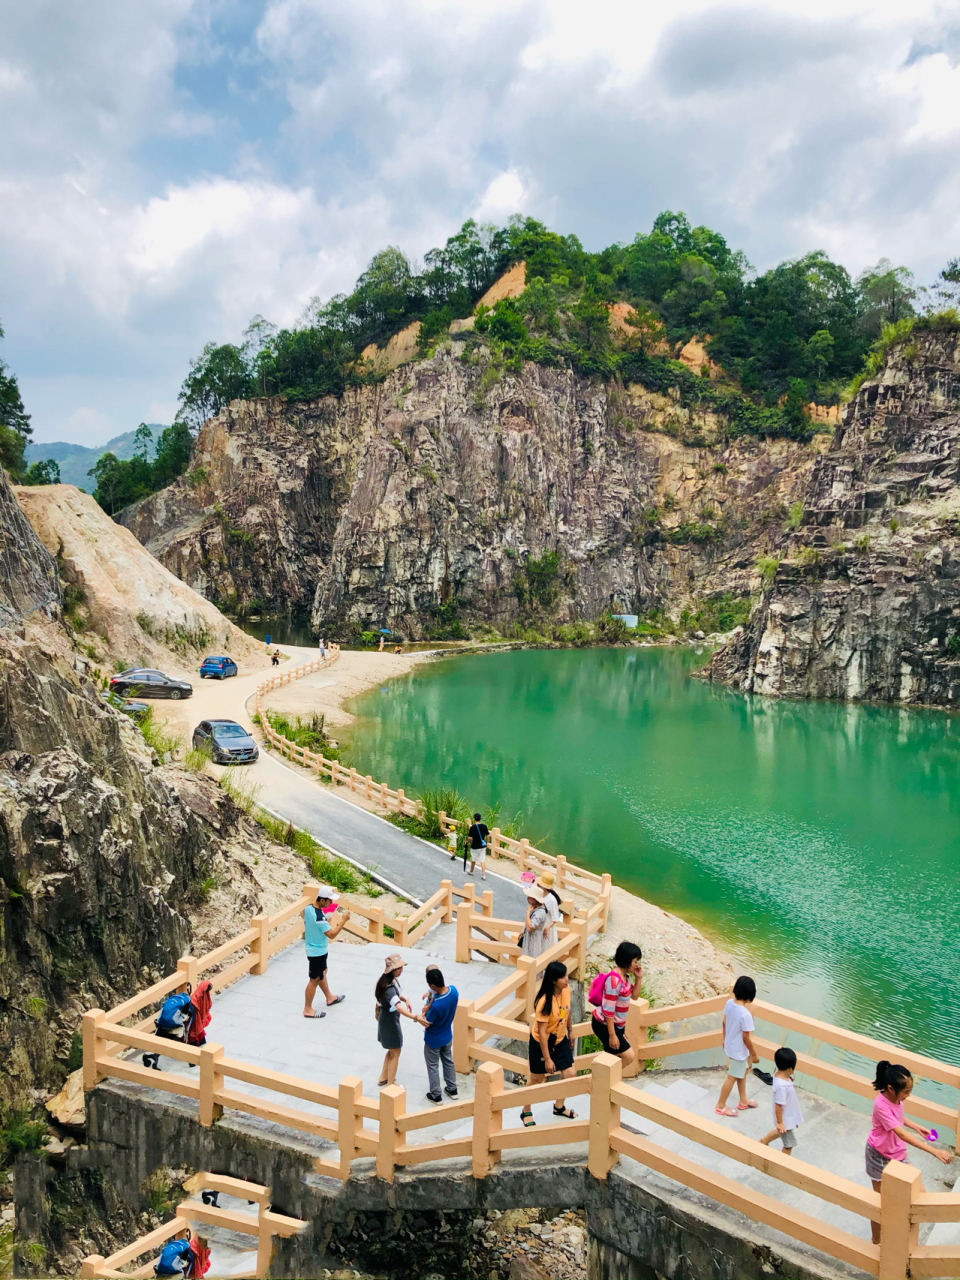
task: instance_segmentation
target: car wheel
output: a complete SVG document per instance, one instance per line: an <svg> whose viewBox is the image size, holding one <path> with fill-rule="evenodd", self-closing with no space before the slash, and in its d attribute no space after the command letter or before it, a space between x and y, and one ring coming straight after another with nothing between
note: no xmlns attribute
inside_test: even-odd
<svg viewBox="0 0 960 1280"><path fill-rule="evenodd" d="M171 699L175 700L179 700L182 696L181 691L176 689L172 689L169 695Z"/></svg>

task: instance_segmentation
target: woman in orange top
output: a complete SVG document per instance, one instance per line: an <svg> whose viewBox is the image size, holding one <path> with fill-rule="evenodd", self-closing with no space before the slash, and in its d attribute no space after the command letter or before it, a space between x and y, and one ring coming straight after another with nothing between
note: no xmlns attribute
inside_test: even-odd
<svg viewBox="0 0 960 1280"><path fill-rule="evenodd" d="M570 992L566 967L563 962L555 961L547 965L536 1001L528 1047L529 1079L532 1085L543 1083L547 1075L559 1072L565 1080L574 1077L573 1027L570 1009ZM562 1099L554 1103L553 1116L572 1119L576 1118L576 1113L567 1108ZM526 1128L536 1124L528 1105L521 1111L521 1120Z"/></svg>

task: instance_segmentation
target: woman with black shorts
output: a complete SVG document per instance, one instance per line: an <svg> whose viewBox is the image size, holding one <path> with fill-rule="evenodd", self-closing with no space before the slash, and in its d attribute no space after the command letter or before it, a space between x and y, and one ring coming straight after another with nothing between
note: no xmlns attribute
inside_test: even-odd
<svg viewBox="0 0 960 1280"><path fill-rule="evenodd" d="M619 944L615 953L614 968L604 978L602 988L602 1001L599 1008L594 1009L592 1016L592 1031L601 1043L603 1051L618 1056L625 1068L637 1058L636 1050L626 1041L625 1027L630 1001L639 995L642 978L642 948L625 940Z"/></svg>
<svg viewBox="0 0 960 1280"><path fill-rule="evenodd" d="M535 1010L528 1047L529 1081L532 1085L543 1083L547 1075L559 1072L565 1080L574 1077L573 1027L570 1008L570 993L566 967L563 962L555 961L547 965L535 1003ZM561 1099L555 1102L553 1112L554 1117L576 1119L576 1113L569 1109ZM536 1124L528 1105L521 1111L521 1120L526 1128Z"/></svg>

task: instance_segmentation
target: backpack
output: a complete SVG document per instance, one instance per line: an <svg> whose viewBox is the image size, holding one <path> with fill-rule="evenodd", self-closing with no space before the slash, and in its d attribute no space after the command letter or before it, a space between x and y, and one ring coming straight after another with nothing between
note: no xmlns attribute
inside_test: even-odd
<svg viewBox="0 0 960 1280"><path fill-rule="evenodd" d="M185 1274L189 1263L190 1243L188 1239L170 1240L163 1248L154 1268L154 1275L159 1276L180 1276Z"/></svg>
<svg viewBox="0 0 960 1280"><path fill-rule="evenodd" d="M588 993L588 1000L591 1005L598 1007L602 1006L604 984L607 978L616 971L612 970L606 973L599 972L592 980Z"/></svg>
<svg viewBox="0 0 960 1280"><path fill-rule="evenodd" d="M185 993L170 995L164 1002L157 1018L157 1029L166 1031L181 1030L188 1018L191 1004L190 994Z"/></svg>

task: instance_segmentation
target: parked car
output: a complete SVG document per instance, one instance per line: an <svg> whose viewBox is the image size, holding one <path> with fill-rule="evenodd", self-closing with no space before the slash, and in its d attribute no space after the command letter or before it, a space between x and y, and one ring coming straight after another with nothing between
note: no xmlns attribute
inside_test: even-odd
<svg viewBox="0 0 960 1280"><path fill-rule="evenodd" d="M172 678L157 670L149 669L131 669L113 676L110 682L110 691L122 697L130 696L179 699L191 697L193 690L192 685L188 682Z"/></svg>
<svg viewBox="0 0 960 1280"><path fill-rule="evenodd" d="M234 721L223 719L202 721L193 731L192 742L194 749L209 748L213 762L222 764L245 763L253 763L258 759L259 751L255 741L245 728Z"/></svg>
<svg viewBox="0 0 960 1280"><path fill-rule="evenodd" d="M105 688L101 693L104 700L110 705L130 716L137 724L150 710L149 703L124 698Z"/></svg>
<svg viewBox="0 0 960 1280"><path fill-rule="evenodd" d="M237 664L227 656L206 657L201 665L199 673L201 678L211 677L221 679L238 675L238 669Z"/></svg>

